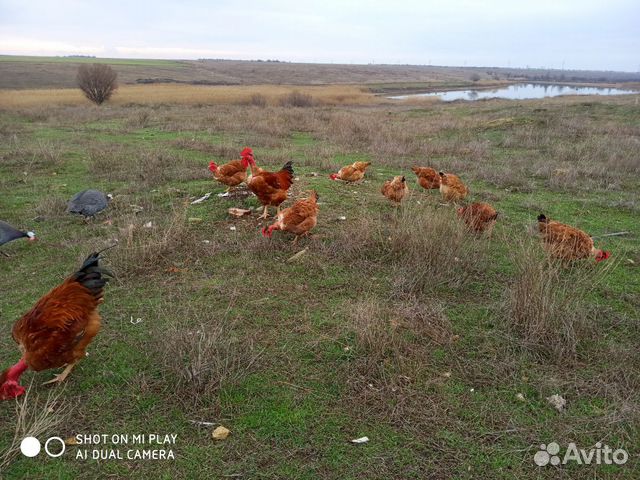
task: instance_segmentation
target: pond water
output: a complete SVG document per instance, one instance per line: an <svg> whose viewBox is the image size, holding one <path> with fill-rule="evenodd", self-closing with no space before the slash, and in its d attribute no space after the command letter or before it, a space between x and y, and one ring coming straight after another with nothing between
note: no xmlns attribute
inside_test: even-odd
<svg viewBox="0 0 640 480"><path fill-rule="evenodd" d="M526 84L514 84L502 87L491 89L478 89L443 91L426 93L395 96L389 97L393 99L403 99L423 97L439 97L443 101L465 100L472 101L483 99L499 98L502 99L535 99L565 95L616 95L640 93L637 91L614 88L569 86L553 84Z"/></svg>

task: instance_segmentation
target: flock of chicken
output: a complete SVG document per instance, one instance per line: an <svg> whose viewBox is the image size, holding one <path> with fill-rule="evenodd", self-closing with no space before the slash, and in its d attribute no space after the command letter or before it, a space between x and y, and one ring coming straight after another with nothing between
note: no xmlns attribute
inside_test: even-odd
<svg viewBox="0 0 640 480"><path fill-rule="evenodd" d="M270 237L274 230L282 230L295 234L294 243L301 236L307 235L317 224L318 204L318 194L313 190L309 197L297 200L292 206L281 211L280 206L288 197L288 191L293 181L293 170L291 162L287 162L281 170L276 172L268 172L257 166L252 149L247 147L241 153L241 159L219 166L214 162L210 162L209 169L217 181L227 186L227 192L245 182L251 192L255 194L264 208L262 219L267 219L269 206L277 207L275 222L270 226L262 230L263 235ZM542 213L538 218L539 231L545 246L551 255L566 260L575 260L594 256L597 262L609 257L609 253L595 248L591 237L579 229L554 221L549 221ZM413 166L412 170L416 175L418 184L426 190L439 189L444 202L456 204L466 199L470 190L456 174L437 172L434 168ZM499 214L490 204L483 202L476 202L457 208L457 214L474 233L491 232ZM388 199L399 205L410 191L405 176L400 175L384 182L381 192ZM362 181L371 162L358 161L341 168L338 172L330 175L330 179L353 183ZM251 175L246 172L250 167Z"/></svg>
<svg viewBox="0 0 640 480"><path fill-rule="evenodd" d="M26 391L19 383L20 375L29 368L35 371L65 367L63 372L47 383L62 382L80 359L86 355L86 348L98 332L101 324L98 306L103 300L104 286L113 274L99 265L101 251L90 254L77 271L39 300L35 306L15 323L12 333L13 338L18 344L23 356L17 363L0 374L0 400L16 398ZM250 191L254 193L264 208L262 219L267 218L269 206L277 207L275 221L261 232L267 238L276 230L287 231L295 235L294 243L316 226L319 209L317 192L311 191L308 197L296 200L292 206L281 210L281 205L288 197L288 191L295 179L291 161L277 172L269 172L257 166L251 148L244 148L239 159L220 166L211 161L209 168L216 180L228 187L227 192L245 182ZM579 229L548 219L542 213L538 218L538 228L544 245L550 255L565 260L573 260L594 257L597 262L608 258L610 253L595 248L591 237ZM464 200L469 193L468 187L455 174L440 172L428 167L412 167L419 185L425 189L439 189L444 201L455 204ZM472 232L481 233L492 229L499 214L488 203L473 203L458 208L457 213ZM107 207L110 197L96 190L84 190L70 200L68 212L90 217ZM399 205L409 192L405 176L397 176L383 183L381 194ZM353 183L363 179L370 162L356 162L331 175L330 179ZM33 232L19 230L0 220L0 245L22 238L36 239ZM246 174L249 167L252 175Z"/></svg>
<svg viewBox="0 0 640 480"><path fill-rule="evenodd" d="M220 166L210 161L209 168L216 180L228 187L227 192L244 182L251 192L255 194L264 208L262 219L267 218L269 205L277 207L275 222L261 233L270 238L274 230L282 230L295 234L294 243L302 236L306 235L317 225L318 203L318 194L313 190L308 198L298 200L290 207L280 212L280 206L288 197L288 191L293 181L293 170L291 162L287 162L281 170L276 172L269 172L257 167L252 149L247 147L241 153L241 158ZM465 199L469 192L468 188L455 174L439 172L427 167L412 167L418 178L418 182L424 189L439 189L445 202L457 202ZM474 203L467 206L458 208L458 214L472 230L478 233L492 229L499 213L488 203ZM329 175L332 180L339 180L349 183L361 182L371 162L358 161L341 168L337 173ZM381 192L384 196L399 205L410 191L404 176L396 176L383 184ZM249 167L252 175L246 174Z"/></svg>

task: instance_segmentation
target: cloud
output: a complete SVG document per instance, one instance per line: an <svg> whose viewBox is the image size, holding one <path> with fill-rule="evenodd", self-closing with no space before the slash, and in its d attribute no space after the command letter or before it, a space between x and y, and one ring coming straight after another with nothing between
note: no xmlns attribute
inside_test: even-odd
<svg viewBox="0 0 640 480"><path fill-rule="evenodd" d="M0 52L5 54L24 55L93 55L97 56L105 54L106 50L104 46L70 44L65 42L58 41L40 40L31 38L17 37L8 37L0 36Z"/></svg>
<svg viewBox="0 0 640 480"><path fill-rule="evenodd" d="M237 58L245 56L244 52L233 50L205 49L176 47L139 47L117 46L114 49L116 56L120 56L134 58L175 59L217 58L229 58L233 57Z"/></svg>
<svg viewBox="0 0 640 480"><path fill-rule="evenodd" d="M446 2L431 0L311 0L307 3L295 0L186 0L179 2L164 0L112 0L107 9L99 0L0 0L0 53L52 55L80 54L122 57L274 59L305 62L414 63L421 64L497 66L537 66L560 67L564 62L568 68L637 70L637 52L640 48L640 31L637 26L640 10L639 0L523 0L517 3L510 0L450 0Z"/></svg>

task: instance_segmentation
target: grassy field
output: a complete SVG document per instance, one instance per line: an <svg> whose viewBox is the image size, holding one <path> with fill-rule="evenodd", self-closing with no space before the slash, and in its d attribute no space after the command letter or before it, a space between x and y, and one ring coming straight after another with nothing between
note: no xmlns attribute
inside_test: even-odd
<svg viewBox="0 0 640 480"><path fill-rule="evenodd" d="M137 59L105 58L83 57L69 57L59 56L55 57L39 56L0 55L0 63L28 63L32 64L45 63L75 64L90 63L104 63L117 66L119 65L136 66L145 66L154 67L159 66L178 67L182 66L181 62L174 60L150 59Z"/></svg>
<svg viewBox="0 0 640 480"><path fill-rule="evenodd" d="M25 373L24 381L32 386L27 400L0 403L0 478L297 478L301 479L460 478L636 478L639 467L640 356L638 351L640 288L638 223L640 176L638 95L614 97L412 105L317 105L304 108L277 106L137 104L17 106L0 109L0 218L38 233L38 243L15 242L3 249L12 256L0 260L0 364L9 365L20 357L9 332L14 321L68 274L91 251L119 241L105 262L119 277L107 287L102 330L63 389L40 386L53 372ZM224 188L212 182L206 164L234 159L246 144L253 148L259 165L275 169L292 159L296 173L292 199L312 188L320 193L321 210L315 234L293 246L289 236L276 233L271 241L261 237L257 214L238 220L227 216L228 207L258 207L255 196L213 197L196 206L189 200ZM62 458L23 458L10 444L30 432L41 438L87 434L177 434L174 461L76 460L80 446L70 446ZM471 199L491 202L501 213L492 238L467 235L450 206L441 205L437 193L420 191L409 168L416 164L457 172L471 187ZM548 261L531 229L539 212L597 235L628 230L632 234L596 240L613 254L608 262L564 265ZM588 449L598 442L629 451L627 465L536 467L532 458L541 445L551 442ZM64 214L65 200L88 186L116 195L107 212L89 224ZM403 172L411 181L412 195L402 208L394 208L378 193L383 180ZM345 185L329 180L327 174L358 158L374 162L363 184ZM544 400L555 393L567 398L567 409L560 414ZM233 432L225 441L212 441L211 430L221 423ZM355 446L349 440L366 435L371 441ZM294 262L287 259L304 248L308 251Z"/></svg>
<svg viewBox="0 0 640 480"><path fill-rule="evenodd" d="M634 81L636 89L640 78L639 73L625 72L579 71L563 70L421 65L349 64L312 64L271 61L250 61L210 59L192 60L117 59L69 57L45 57L0 55L0 89L76 88L76 76L79 66L84 63L105 63L113 67L118 74L119 82L124 85L143 83L181 83L207 85L333 85L337 84L366 85L376 90L403 92L409 90L427 90L439 88L457 88L527 81L629 86Z"/></svg>
<svg viewBox="0 0 640 480"><path fill-rule="evenodd" d="M308 64L281 62L218 60L179 60L91 59L80 58L0 56L0 88L20 89L31 88L72 88L76 86L76 73L81 63L107 63L117 71L120 84L135 84L142 81L163 83L172 82L218 85L310 85L400 83L416 82L442 85L466 83L473 84L471 79L474 74L485 80L492 78L487 72L458 67L391 65Z"/></svg>
<svg viewBox="0 0 640 480"><path fill-rule="evenodd" d="M128 85L117 88L110 102L114 105L192 105L232 104L262 106L290 103L291 94L300 94L303 103L308 106L317 105L359 105L394 102L380 96L376 96L365 87L332 85L320 86L264 85L230 86L205 86L170 84L156 84L154 85ZM86 105L86 99L78 88L66 88L64 89L42 89L20 90L19 94L13 90L0 90L0 105L10 109L44 106L75 106Z"/></svg>

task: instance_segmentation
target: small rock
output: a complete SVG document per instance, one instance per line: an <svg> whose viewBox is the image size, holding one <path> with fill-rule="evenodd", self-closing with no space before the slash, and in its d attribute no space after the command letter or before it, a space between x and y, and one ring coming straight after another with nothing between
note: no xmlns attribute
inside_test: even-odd
<svg viewBox="0 0 640 480"><path fill-rule="evenodd" d="M221 425L214 429L212 433L212 438L215 440L225 440L229 435L231 433L230 430L225 427Z"/></svg>
<svg viewBox="0 0 640 480"><path fill-rule="evenodd" d="M229 208L228 211L229 214L236 217L241 217L245 215L251 214L251 210L249 209L234 208L236 207L232 208Z"/></svg>
<svg viewBox="0 0 640 480"><path fill-rule="evenodd" d="M516 399L520 401L525 402L526 400L523 394L522 393L518 393L516 396Z"/></svg>
<svg viewBox="0 0 640 480"><path fill-rule="evenodd" d="M546 398L547 402L555 408L561 413L564 409L566 405L566 400L561 396L557 394L555 394L551 396Z"/></svg>
<svg viewBox="0 0 640 480"><path fill-rule="evenodd" d="M298 252L286 260L289 262L292 262L297 260L306 254L308 250L308 247Z"/></svg>
<svg viewBox="0 0 640 480"><path fill-rule="evenodd" d="M232 225L229 227L231 231L235 231L237 230L236 227L237 226Z"/></svg>
<svg viewBox="0 0 640 480"><path fill-rule="evenodd" d="M351 440L352 443L357 444L361 444L369 442L369 438L365 436L355 439Z"/></svg>

